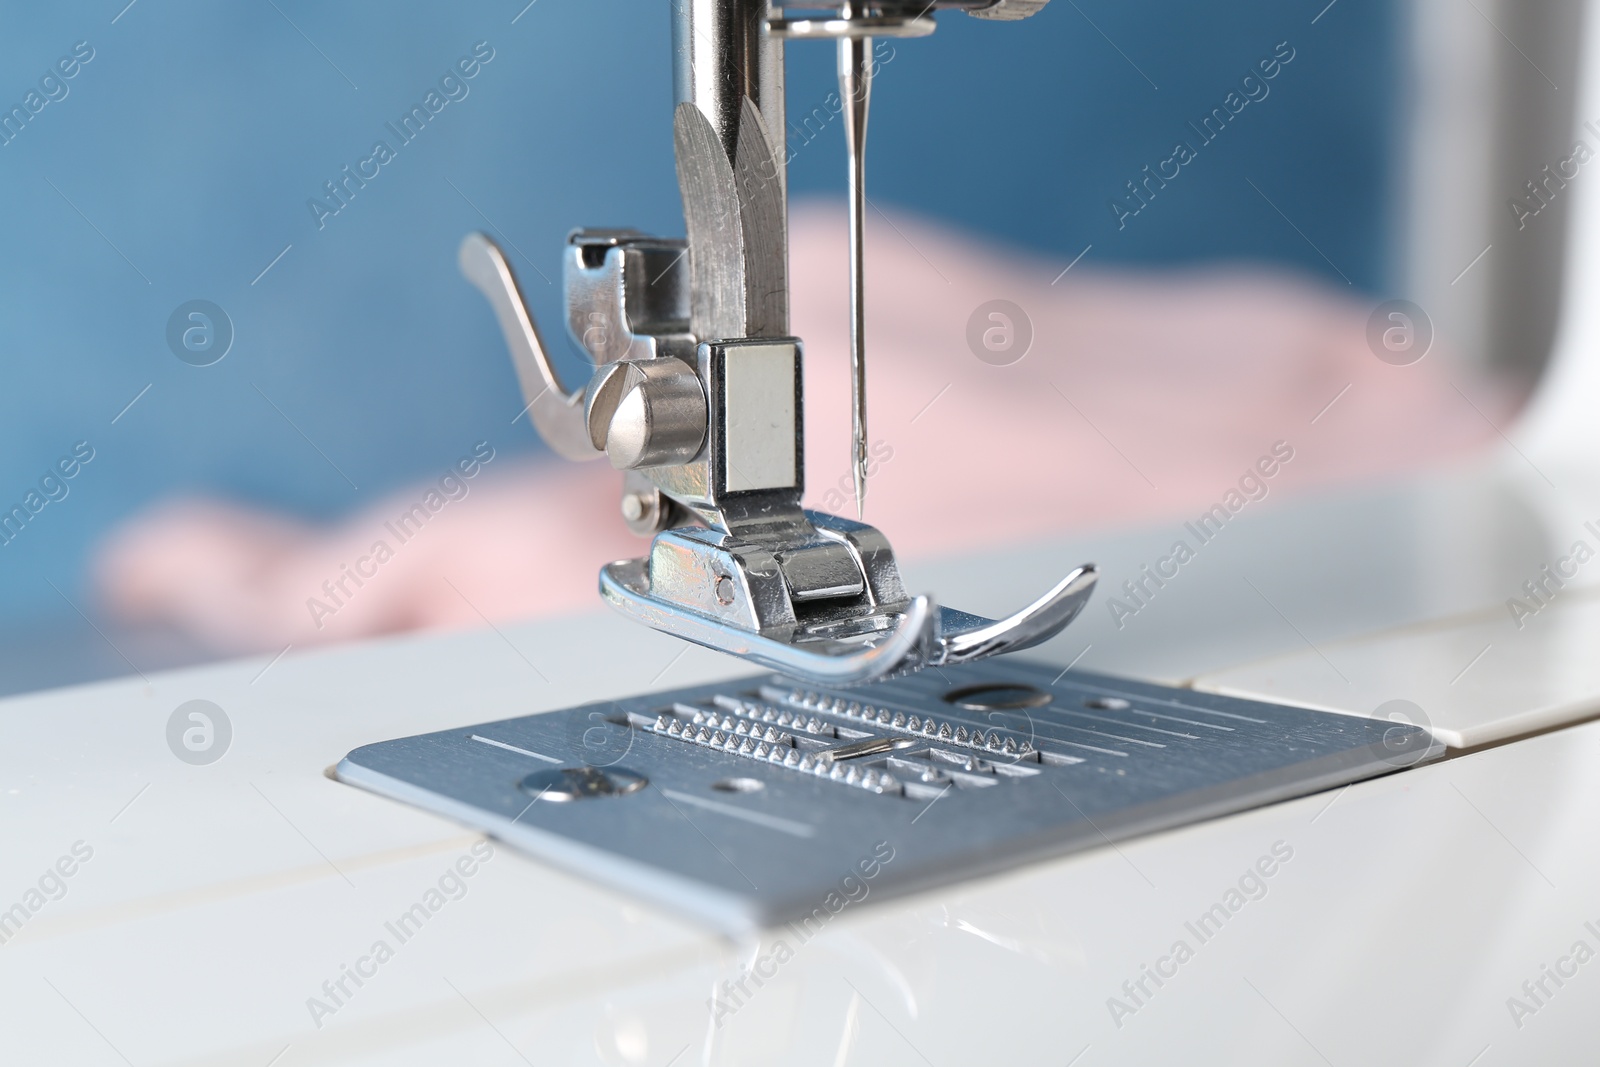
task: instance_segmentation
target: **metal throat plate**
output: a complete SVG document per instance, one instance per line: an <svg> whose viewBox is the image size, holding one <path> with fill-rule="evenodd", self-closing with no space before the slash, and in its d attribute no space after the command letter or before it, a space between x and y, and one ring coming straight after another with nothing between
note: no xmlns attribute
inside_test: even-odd
<svg viewBox="0 0 1600 1067"><path fill-rule="evenodd" d="M351 752L337 767L338 779L461 821L561 867L736 935L809 916L869 876L872 900L885 899L1375 776L1439 755L1443 748L1425 731L1411 725L1223 697L1004 658L938 670L845 690L820 689L769 676L592 704L369 745Z"/></svg>

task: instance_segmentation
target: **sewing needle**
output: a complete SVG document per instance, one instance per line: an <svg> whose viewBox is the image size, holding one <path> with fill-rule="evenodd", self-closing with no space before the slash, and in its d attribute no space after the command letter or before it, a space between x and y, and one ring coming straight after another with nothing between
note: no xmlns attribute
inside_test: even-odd
<svg viewBox="0 0 1600 1067"><path fill-rule="evenodd" d="M848 187L850 236L852 419L852 464L858 519L864 517L867 471L867 426L864 336L864 154L872 73L870 63L872 41L870 37L845 37L838 40L838 73L843 101L848 160ZM852 17L854 4L846 4L845 18Z"/></svg>

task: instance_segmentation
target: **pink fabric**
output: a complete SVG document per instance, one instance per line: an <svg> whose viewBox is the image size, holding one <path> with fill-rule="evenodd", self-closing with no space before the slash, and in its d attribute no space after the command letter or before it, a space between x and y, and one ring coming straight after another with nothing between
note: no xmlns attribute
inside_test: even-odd
<svg viewBox="0 0 1600 1067"><path fill-rule="evenodd" d="M1411 367L1394 367L1375 358L1364 336L1371 302L1294 276L1249 267L1142 273L1097 270L1092 252L1074 267L996 247L914 218L871 216L868 237L870 439L876 456L865 512L907 558L988 549L1043 536L1196 514L1218 501L1280 440L1295 454L1269 481L1273 496L1315 485L1381 477L1449 459L1490 442L1511 411L1511 398L1453 366L1442 345ZM263 650L421 627L465 626L593 607L596 570L606 560L643 553L644 542L627 534L616 511L621 476L602 463L513 463L502 459L472 481L470 495L443 508L416 537L400 545L383 525L418 501L426 486L391 496L333 528L318 528L231 504L199 500L169 501L111 533L98 559L98 585L106 607L125 621L175 624L225 651ZM855 514L849 466L848 318L844 216L838 205L798 205L791 220L792 328L806 343L807 502L843 514ZM1035 333L1028 355L1010 367L985 364L968 348L968 319L991 298L1023 307ZM392 557L358 586L344 574L381 539L391 543Z"/></svg>

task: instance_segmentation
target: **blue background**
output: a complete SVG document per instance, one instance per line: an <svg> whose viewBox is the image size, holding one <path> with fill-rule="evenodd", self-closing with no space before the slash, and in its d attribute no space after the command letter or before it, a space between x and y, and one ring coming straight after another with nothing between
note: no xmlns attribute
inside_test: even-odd
<svg viewBox="0 0 1600 1067"><path fill-rule="evenodd" d="M0 503L9 508L78 439L98 450L64 501L50 504L0 555L0 599L10 631L81 625L61 592L92 615L82 568L94 543L111 525L168 494L202 491L319 518L333 518L411 480L431 475L485 436L508 452L541 450L524 421L508 425L522 404L491 313L455 270L455 250L465 231L485 228L504 240L550 340L560 337L559 254L569 228L622 224L673 236L683 232L670 141L670 29L668 0L521 0L451 5L181 0L42 4L0 14L0 101L9 109L80 39L97 54L0 155L4 245L0 291ZM875 85L868 170L872 198L1069 261L1092 242L1091 262L1155 265L1218 259L1270 260L1345 282L1244 180L1260 186L1358 289L1384 289L1399 37L1393 8L1370 0L1304 3L1058 0L1029 22L997 24L946 14L933 38L899 43ZM1282 40L1298 52L1272 89L1121 232L1106 204L1145 163L1153 164ZM406 110L480 39L496 51L469 87L320 231L305 203L347 163L353 166ZM237 331L231 353L211 367L187 366L166 347L166 319L179 304L199 297L225 307ZM791 163L791 193L842 195L844 162L837 122ZM831 45L790 45L789 108L798 118L836 88ZM151 389L113 425L111 420L148 384Z"/></svg>

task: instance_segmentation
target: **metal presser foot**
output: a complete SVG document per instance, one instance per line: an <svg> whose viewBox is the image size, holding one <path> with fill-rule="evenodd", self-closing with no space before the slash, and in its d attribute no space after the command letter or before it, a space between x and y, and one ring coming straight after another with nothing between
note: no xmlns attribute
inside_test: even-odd
<svg viewBox="0 0 1600 1067"><path fill-rule="evenodd" d="M771 626L749 626L657 595L661 571L651 572L661 541L660 536L650 559L619 561L605 566L600 575L602 595L615 607L649 625L693 642L738 656L797 679L840 686L856 685L931 667L957 664L1030 647L1049 639L1070 623L1087 601L1097 578L1092 566L1079 567L1033 604L1001 621L936 606L928 595L882 603L861 594L834 608ZM821 529L826 521L846 535L882 538L874 528L813 512L804 513ZM762 575L768 584L777 585L781 564L758 544L739 548L740 555L755 554L773 560ZM694 585L708 581L704 570L689 576L671 575L692 597ZM710 556L725 560L734 558L734 549L712 543ZM775 608L784 609L781 593L773 597ZM702 561L691 558L683 562L698 568ZM701 531L672 531L690 537Z"/></svg>
<svg viewBox="0 0 1600 1067"><path fill-rule="evenodd" d="M688 240L652 238L630 230L578 230L569 239L563 269L568 331L596 367L587 384L569 390L558 376L503 253L483 234L468 235L460 249L460 267L494 307L513 357L533 425L556 452L572 461L604 457L626 473L621 513L633 532L653 538L648 555L607 565L600 574L601 595L621 612L658 629L818 685L854 685L1029 647L1053 637L1081 612L1097 579L1092 564L1079 567L1033 604L1000 621L939 607L931 597L907 595L888 538L868 524L801 509L804 459L800 340L788 334L787 205L784 160L783 50L785 38L836 40L850 168L854 463L859 512L865 495L865 305L862 267L863 167L873 36L921 37L934 30L934 10L951 6L988 19L1020 19L1043 7L1043 0L942 0L870 5L849 2L831 18L792 18L761 0L674 0L674 144Z"/></svg>

